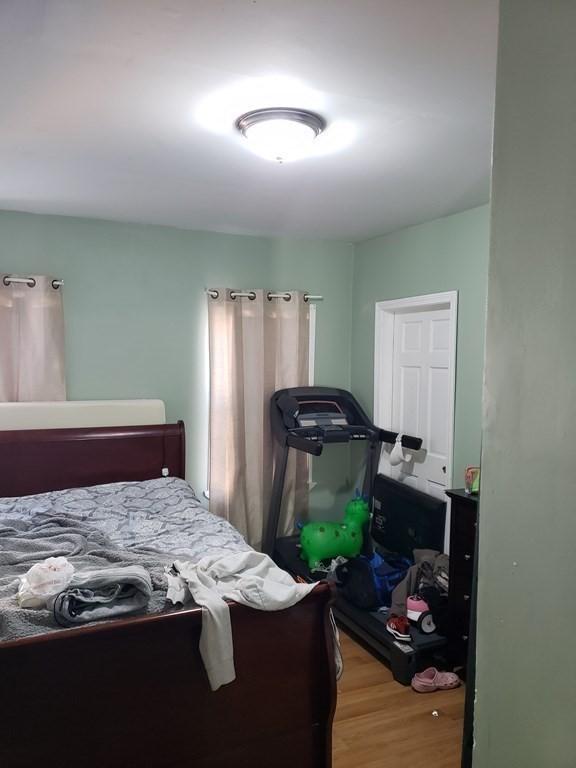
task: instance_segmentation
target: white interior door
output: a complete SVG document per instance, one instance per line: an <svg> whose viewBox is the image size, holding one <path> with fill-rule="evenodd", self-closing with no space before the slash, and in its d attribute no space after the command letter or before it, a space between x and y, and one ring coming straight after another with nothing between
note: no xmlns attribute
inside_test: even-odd
<svg viewBox="0 0 576 768"><path fill-rule="evenodd" d="M427 297L378 303L376 335L375 396L375 418L379 426L422 438L423 446L420 452L404 451L412 459L395 466L390 464L389 457L391 446L386 446L382 453L379 471L433 496L445 499L444 493L451 481L452 445L454 401L455 317L455 295L453 302Z"/></svg>

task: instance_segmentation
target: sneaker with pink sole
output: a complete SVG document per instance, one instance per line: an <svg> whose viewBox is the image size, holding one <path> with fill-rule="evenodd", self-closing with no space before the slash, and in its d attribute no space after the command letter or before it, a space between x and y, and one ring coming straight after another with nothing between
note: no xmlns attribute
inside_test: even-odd
<svg viewBox="0 0 576 768"><path fill-rule="evenodd" d="M438 671L435 667L430 667L422 672L415 674L411 682L412 689L420 693L433 692L439 690L447 690L456 688L460 686L461 682L459 678L455 673Z"/></svg>

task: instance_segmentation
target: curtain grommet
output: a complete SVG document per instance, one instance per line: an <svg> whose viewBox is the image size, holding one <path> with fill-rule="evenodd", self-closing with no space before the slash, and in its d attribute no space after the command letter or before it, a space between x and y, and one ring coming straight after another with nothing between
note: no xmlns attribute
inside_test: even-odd
<svg viewBox="0 0 576 768"><path fill-rule="evenodd" d="M3 278L3 284L7 287L14 283L25 284L30 288L34 288L37 284L36 280L32 277L28 278L19 278L15 280L11 275L5 275Z"/></svg>
<svg viewBox="0 0 576 768"><path fill-rule="evenodd" d="M292 299L292 295L289 293L287 293L283 296L283 300L287 302L290 302Z"/></svg>

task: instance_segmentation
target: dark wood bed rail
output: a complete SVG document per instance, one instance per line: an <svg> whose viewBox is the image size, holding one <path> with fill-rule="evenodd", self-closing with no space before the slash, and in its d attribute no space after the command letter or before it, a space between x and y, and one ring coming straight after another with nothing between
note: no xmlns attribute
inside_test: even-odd
<svg viewBox="0 0 576 768"><path fill-rule="evenodd" d="M115 621L97 626L62 631L0 644L0 676L3 694L0 698L0 765L4 768L78 768L328 768L331 764L331 729L336 697L331 630L328 613L331 596L329 585L320 583L302 602L281 612L263 612L231 604L236 681L212 693L197 649L201 627L201 608Z"/></svg>
<svg viewBox="0 0 576 768"><path fill-rule="evenodd" d="M120 481L139 481L161 477L164 469L169 475L185 478L185 435L183 421L172 424L126 427L113 427L0 431L0 496L21 496L68 488L81 487Z"/></svg>

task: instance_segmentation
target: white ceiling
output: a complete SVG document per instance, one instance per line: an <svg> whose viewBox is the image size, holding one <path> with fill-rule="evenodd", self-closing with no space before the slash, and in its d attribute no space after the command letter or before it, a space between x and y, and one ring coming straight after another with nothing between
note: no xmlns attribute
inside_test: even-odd
<svg viewBox="0 0 576 768"><path fill-rule="evenodd" d="M496 60L497 0L1 0L0 5L0 208L36 212L164 224L193 229L361 240L486 202L489 192L492 110ZM231 124L235 114L259 106L302 106L319 110L332 128L356 133L352 142L337 151L282 166L251 155ZM220 124L213 113L219 98L222 111ZM280 98L300 103L270 103Z"/></svg>

